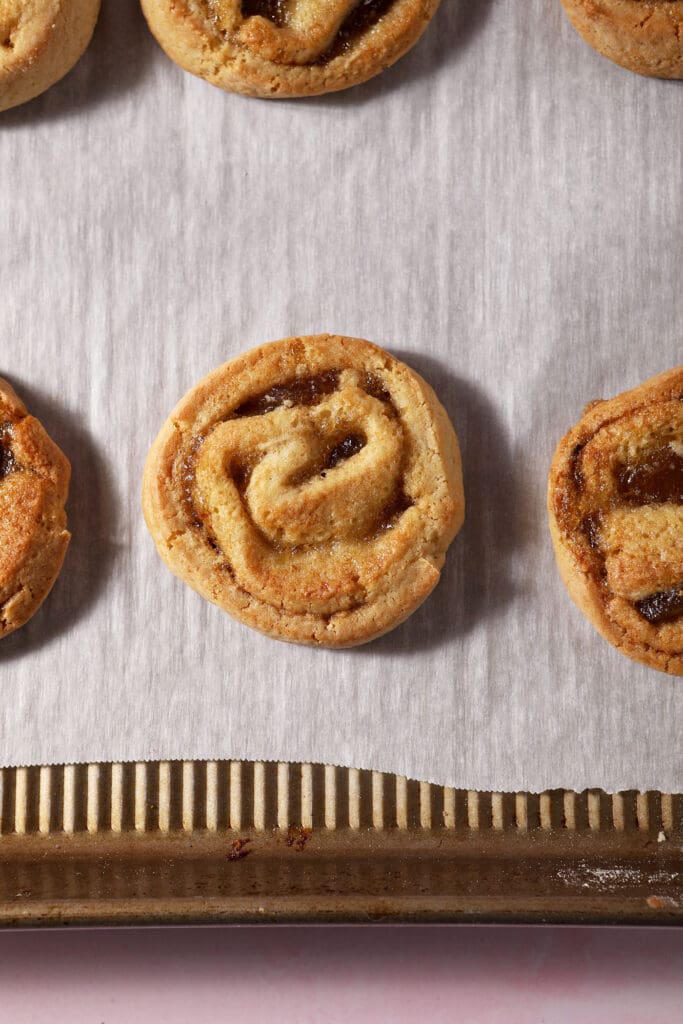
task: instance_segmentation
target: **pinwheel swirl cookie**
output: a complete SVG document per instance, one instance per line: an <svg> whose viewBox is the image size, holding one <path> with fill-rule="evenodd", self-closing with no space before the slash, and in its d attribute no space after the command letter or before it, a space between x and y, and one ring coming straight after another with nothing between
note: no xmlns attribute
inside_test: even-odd
<svg viewBox="0 0 683 1024"><path fill-rule="evenodd" d="M463 521L464 508L458 440L447 416L430 387L408 367L368 341L325 335L286 339L259 347L217 369L190 391L171 414L150 451L144 474L143 503L146 520L159 552L172 571L208 599L251 627L285 641L332 647L356 646L391 629L413 612L437 584L447 548Z"/></svg>
<svg viewBox="0 0 683 1024"><path fill-rule="evenodd" d="M671 79L683 78L683 0L561 0L570 20L580 34L594 49L614 62L642 75Z"/></svg>
<svg viewBox="0 0 683 1024"><path fill-rule="evenodd" d="M100 0L0 0L0 111L10 108L34 98L62 78L80 58L89 43L99 12Z"/></svg>
<svg viewBox="0 0 683 1024"><path fill-rule="evenodd" d="M661 375L613 399L590 404L578 425L561 440L551 467L548 495L551 531L560 572L573 600L608 640L628 657L675 675L683 675L683 366Z"/></svg>
<svg viewBox="0 0 683 1024"><path fill-rule="evenodd" d="M315 95L342 89L367 80L398 60L421 36L441 0L142 0L142 7L153 34L167 54L184 69L202 77L220 88L257 97L294 97Z"/></svg>
<svg viewBox="0 0 683 1024"><path fill-rule="evenodd" d="M0 639L26 623L48 594L61 568L69 541L64 507L68 491L70 472L69 462L36 419L28 414L26 408L9 385L0 378Z"/></svg>

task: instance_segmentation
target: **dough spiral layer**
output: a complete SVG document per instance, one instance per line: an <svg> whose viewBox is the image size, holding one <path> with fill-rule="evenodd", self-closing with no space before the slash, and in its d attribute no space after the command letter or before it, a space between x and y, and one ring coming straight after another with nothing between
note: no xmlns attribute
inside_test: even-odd
<svg viewBox="0 0 683 1024"><path fill-rule="evenodd" d="M326 335L285 339L253 350L214 371L187 394L165 423L149 454L144 474L143 503L146 521L162 558L182 580L243 622L278 639L337 648L362 643L391 629L417 608L437 584L447 548L462 523L464 510L459 449L454 430L432 390L417 374L378 347L358 339Z"/></svg>
<svg viewBox="0 0 683 1024"><path fill-rule="evenodd" d="M591 403L580 422L561 440L551 466L548 496L551 532L561 574L573 600L612 644L635 660L675 675L683 675L683 366L656 377L611 400Z"/></svg>
<svg viewBox="0 0 683 1024"><path fill-rule="evenodd" d="M647 76L669 79L683 79L683 0L561 0L571 23L588 44L612 61L634 72Z"/></svg>
<svg viewBox="0 0 683 1024"><path fill-rule="evenodd" d="M49 592L61 568L70 537L66 529L65 503L68 491L70 468L68 460L48 436L39 422L30 415L9 384L0 379L0 639L20 627L33 615Z"/></svg>
<svg viewBox="0 0 683 1024"><path fill-rule="evenodd" d="M100 0L0 0L0 111L19 105L35 97L57 82L73 67L87 47L93 32L99 11Z"/></svg>
<svg viewBox="0 0 683 1024"><path fill-rule="evenodd" d="M151 30L166 53L183 68L224 89L258 97L294 97L312 95L343 89L367 80L398 60L421 36L441 0L142 0L142 6Z"/></svg>

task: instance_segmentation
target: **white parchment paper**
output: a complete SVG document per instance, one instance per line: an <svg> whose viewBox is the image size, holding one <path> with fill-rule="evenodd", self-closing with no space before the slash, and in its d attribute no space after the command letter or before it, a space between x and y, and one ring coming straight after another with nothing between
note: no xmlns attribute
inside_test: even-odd
<svg viewBox="0 0 683 1024"><path fill-rule="evenodd" d="M445 0L419 47L378 80L342 94L305 102L263 102L225 94L182 72L156 47L133 0L106 0L93 44L73 74L38 100L0 117L0 368L72 459L71 547L62 575L46 605L27 627L2 642L0 653L0 761L5 765L158 758L237 758L320 761L383 770L459 787L505 790L558 787L683 789L682 682L637 665L610 648L571 604L557 575L546 526L545 481L554 445L592 397L610 396L682 361L683 86L639 78L600 59L572 31L557 0ZM139 495L144 454L177 398L210 369L247 348L288 334L327 331L366 336L412 364L436 387L456 426L463 446L468 513L437 591L403 627L372 645L349 652L313 651L264 639L205 602L173 577L158 559L141 517Z"/></svg>

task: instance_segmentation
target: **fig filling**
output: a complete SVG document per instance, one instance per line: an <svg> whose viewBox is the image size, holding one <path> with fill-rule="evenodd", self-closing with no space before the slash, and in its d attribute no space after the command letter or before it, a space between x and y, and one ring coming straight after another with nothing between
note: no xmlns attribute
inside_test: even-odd
<svg viewBox="0 0 683 1024"><path fill-rule="evenodd" d="M363 385L363 389L372 397L384 402L391 403L391 396L383 381L373 374L367 372Z"/></svg>
<svg viewBox="0 0 683 1024"><path fill-rule="evenodd" d="M628 503L640 505L654 503L670 503L679 504L683 503L683 457L670 447L666 446L649 453L647 460L634 466L630 465L620 465L616 472L617 491L621 500Z"/></svg>
<svg viewBox="0 0 683 1024"><path fill-rule="evenodd" d="M577 490L581 492L583 488L584 482L583 476L580 465L580 458L585 445L582 443L575 446L571 453L570 462L572 479Z"/></svg>
<svg viewBox="0 0 683 1024"><path fill-rule="evenodd" d="M332 468L336 466L340 463L347 460L362 450L365 445L366 441L364 437L360 435L351 435L346 437L340 442L332 448L327 457L324 469Z"/></svg>
<svg viewBox="0 0 683 1024"><path fill-rule="evenodd" d="M272 22L278 27L285 26L287 19L287 7L286 0L242 0L241 7L242 17L246 19L253 16L260 16L266 18Z"/></svg>
<svg viewBox="0 0 683 1024"><path fill-rule="evenodd" d="M248 486L253 468L253 463L248 461L236 461L231 464L230 470L230 474L234 483L241 495L244 495Z"/></svg>
<svg viewBox="0 0 683 1024"><path fill-rule="evenodd" d="M314 63L322 65L348 52L355 42L373 27L391 7L395 0L357 0L340 27L336 37L331 45ZM241 12L244 19L255 16L260 16L268 19L278 28L286 27L288 20L288 0L241 0Z"/></svg>
<svg viewBox="0 0 683 1024"><path fill-rule="evenodd" d="M652 594L637 602L635 606L640 615L644 617L650 624L657 625L674 621L683 615L683 584L668 590Z"/></svg>
<svg viewBox="0 0 683 1024"><path fill-rule="evenodd" d="M5 426L0 426L0 480L12 473L17 471L18 467L13 453L9 445L9 428Z"/></svg>
<svg viewBox="0 0 683 1024"><path fill-rule="evenodd" d="M0 442L0 480L12 473L16 468L16 463L12 452Z"/></svg>
<svg viewBox="0 0 683 1024"><path fill-rule="evenodd" d="M581 523L581 527L587 539L589 544L592 549L598 551L600 546L601 513L595 512L584 517Z"/></svg>
<svg viewBox="0 0 683 1024"><path fill-rule="evenodd" d="M413 501L403 490L400 490L393 501L383 510L378 527L378 532L390 530L396 526L402 514L415 504Z"/></svg>
<svg viewBox="0 0 683 1024"><path fill-rule="evenodd" d="M239 417L264 415L285 404L310 406L318 404L322 399L336 390L338 385L338 371L331 370L312 377L294 379L281 385L274 385L265 392L245 402L235 410L234 416Z"/></svg>
<svg viewBox="0 0 683 1024"><path fill-rule="evenodd" d="M332 444L318 461L290 476L288 483L292 486L296 486L306 482L316 476L325 477L327 471L350 459L364 448L367 440L363 435L347 435L341 440Z"/></svg>
<svg viewBox="0 0 683 1024"><path fill-rule="evenodd" d="M358 39L376 25L393 4L395 0L361 0L355 6L342 24L336 38L332 44L318 59L315 63L321 65L347 53Z"/></svg>

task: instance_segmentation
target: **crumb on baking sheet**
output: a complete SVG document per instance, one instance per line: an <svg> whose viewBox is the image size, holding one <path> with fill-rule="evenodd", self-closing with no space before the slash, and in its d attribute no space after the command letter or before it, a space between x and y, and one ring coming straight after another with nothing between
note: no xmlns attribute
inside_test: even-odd
<svg viewBox="0 0 683 1024"><path fill-rule="evenodd" d="M238 838L233 841L228 852L227 857L228 861L238 861L243 859L249 855L253 851L246 848L252 841L248 838Z"/></svg>
<svg viewBox="0 0 683 1024"><path fill-rule="evenodd" d="M285 841L286 846L293 848L298 852L302 852L312 833L311 829L300 827L290 826L287 833L287 837Z"/></svg>

